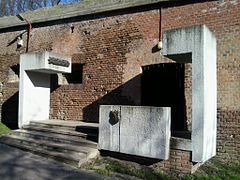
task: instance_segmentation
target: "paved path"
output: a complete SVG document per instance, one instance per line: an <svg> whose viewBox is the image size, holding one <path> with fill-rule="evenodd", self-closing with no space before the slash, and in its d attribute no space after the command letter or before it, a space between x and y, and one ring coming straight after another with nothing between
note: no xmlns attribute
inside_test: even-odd
<svg viewBox="0 0 240 180"><path fill-rule="evenodd" d="M96 174L76 169L53 160L48 159L14 148L1 144L0 145L0 179L3 180L82 180L80 179L89 180L104 179L108 179Z"/></svg>

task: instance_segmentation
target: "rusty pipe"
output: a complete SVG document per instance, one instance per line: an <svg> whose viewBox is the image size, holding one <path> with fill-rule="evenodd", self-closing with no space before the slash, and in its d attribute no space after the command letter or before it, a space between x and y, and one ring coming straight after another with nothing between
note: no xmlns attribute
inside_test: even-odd
<svg viewBox="0 0 240 180"><path fill-rule="evenodd" d="M28 52L30 39L31 35L32 28L32 24L25 18L23 17L19 14L17 15L16 15L21 21L25 21L28 25L28 29L27 42L26 52Z"/></svg>
<svg viewBox="0 0 240 180"><path fill-rule="evenodd" d="M31 23L25 18L24 17L24 21L27 22L28 26L28 32L27 41L26 52L28 52L30 39L31 35L32 27Z"/></svg>

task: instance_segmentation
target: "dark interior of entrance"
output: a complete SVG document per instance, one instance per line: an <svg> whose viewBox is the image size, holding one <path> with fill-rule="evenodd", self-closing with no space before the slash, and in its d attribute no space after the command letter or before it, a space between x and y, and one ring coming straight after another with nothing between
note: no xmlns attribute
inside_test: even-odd
<svg viewBox="0 0 240 180"><path fill-rule="evenodd" d="M143 67L142 84L142 105L145 106L169 107L171 107L171 129L173 135L177 131L184 131L187 129L186 124L186 106L184 92L184 64L176 63L164 63L160 64L156 64Z"/></svg>

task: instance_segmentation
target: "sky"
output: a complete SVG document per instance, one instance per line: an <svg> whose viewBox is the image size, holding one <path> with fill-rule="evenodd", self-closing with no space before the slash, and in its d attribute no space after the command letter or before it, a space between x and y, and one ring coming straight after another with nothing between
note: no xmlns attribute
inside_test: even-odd
<svg viewBox="0 0 240 180"><path fill-rule="evenodd" d="M80 2L82 0L61 0L60 4L65 4L73 2Z"/></svg>

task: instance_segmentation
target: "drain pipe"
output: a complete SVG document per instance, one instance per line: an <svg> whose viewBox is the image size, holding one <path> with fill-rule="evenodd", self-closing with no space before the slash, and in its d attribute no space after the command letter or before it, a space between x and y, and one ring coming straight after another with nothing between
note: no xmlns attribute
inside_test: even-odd
<svg viewBox="0 0 240 180"><path fill-rule="evenodd" d="M21 21L25 21L28 25L28 29L27 42L26 52L28 52L30 39L31 35L32 27L31 23L25 18L19 14L17 15L16 15Z"/></svg>
<svg viewBox="0 0 240 180"><path fill-rule="evenodd" d="M26 52L28 52L30 39L31 35L32 27L31 23L25 18L24 20L26 20L24 21L28 23L28 30L27 43Z"/></svg>
<svg viewBox="0 0 240 180"><path fill-rule="evenodd" d="M162 9L160 6L159 13L159 41L157 45L158 49L161 50L163 45L162 42Z"/></svg>

